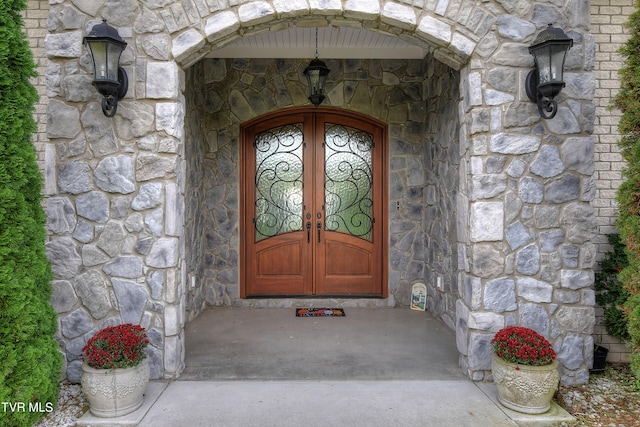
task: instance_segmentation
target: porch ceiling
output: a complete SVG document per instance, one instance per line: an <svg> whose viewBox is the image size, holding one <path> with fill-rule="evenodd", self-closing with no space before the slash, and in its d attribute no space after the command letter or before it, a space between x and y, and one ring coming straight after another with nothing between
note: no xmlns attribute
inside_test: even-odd
<svg viewBox="0 0 640 427"><path fill-rule="evenodd" d="M360 28L354 28L342 26L329 26L318 28L318 50L320 59L343 59L347 58L370 59L421 59L425 57L428 49L413 44L398 37ZM219 49L211 51L207 56L213 58L311 58L315 56L315 27L291 27L282 31L272 32L268 31L255 35L236 39Z"/></svg>

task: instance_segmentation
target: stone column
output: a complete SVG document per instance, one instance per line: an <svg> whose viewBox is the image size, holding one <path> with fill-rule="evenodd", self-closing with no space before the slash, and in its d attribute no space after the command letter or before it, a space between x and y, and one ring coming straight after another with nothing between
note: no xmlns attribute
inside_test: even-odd
<svg viewBox="0 0 640 427"><path fill-rule="evenodd" d="M594 308L593 269L595 246L589 241L596 235L596 220L591 203L595 188L592 176L594 171L593 106L592 100L595 87L592 64L593 40L580 25L577 17L571 22L562 21L560 11L552 6L535 6L532 22L513 15L502 15L496 19L497 34L489 36L476 52L479 56L471 65L462 80L463 106L466 130L461 171L461 192L458 203L460 252L465 262L459 283L460 298L457 302L457 342L461 357L461 367L475 380L488 379L492 351L490 341L497 330L507 325L518 324L532 328L549 339L558 353L563 383L582 383L587 382L593 347ZM527 50L533 39L549 20L558 21L560 25L574 25L564 30L575 39L567 60L565 79L567 86L559 96L559 112L553 120L541 120L536 105L527 99L523 86L526 74L533 66L533 58Z"/></svg>
<svg viewBox="0 0 640 427"><path fill-rule="evenodd" d="M74 6L64 3L50 8L49 27L64 30L46 36L48 106L47 111L47 134L49 141L45 149L45 166L48 224L50 239L47 248L54 274L52 301L61 318L59 337L67 353L67 377L76 381L80 374L80 351L87 339L105 325L130 322L147 328L150 341L149 352L152 378L176 377L183 367L185 286L184 267L184 110L182 74L175 63L168 60L168 36L147 33L143 27L133 32L135 2L125 2L117 8L101 2L74 2ZM100 96L92 86L91 62L82 41L85 31L98 22L92 17L100 13L114 25L128 44L121 61L129 77L130 84L127 96L119 102L116 117L106 118L101 111Z"/></svg>

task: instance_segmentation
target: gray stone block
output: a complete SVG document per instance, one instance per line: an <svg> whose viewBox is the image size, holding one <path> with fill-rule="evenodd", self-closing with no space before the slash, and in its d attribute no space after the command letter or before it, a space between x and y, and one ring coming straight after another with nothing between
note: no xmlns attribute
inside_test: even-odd
<svg viewBox="0 0 640 427"><path fill-rule="evenodd" d="M570 170L576 171L589 176L593 174L595 168L594 155L595 142L593 137L572 137L567 139L562 145L562 151L566 166Z"/></svg>
<svg viewBox="0 0 640 427"><path fill-rule="evenodd" d="M565 235L563 230L559 229L554 229L552 230L544 231L540 233L540 247L541 251L545 252L549 252L556 251L559 246L565 241Z"/></svg>
<svg viewBox="0 0 640 427"><path fill-rule="evenodd" d="M550 318L548 313L544 306L532 303L521 302L518 304L519 314L519 324L530 328L534 330L545 337L549 337L550 327Z"/></svg>
<svg viewBox="0 0 640 427"><path fill-rule="evenodd" d="M74 277L77 273L82 263L82 260L78 252L75 241L68 237L61 237L57 239L49 242L45 246L47 255L50 261L52 270L56 278L61 279L69 279Z"/></svg>
<svg viewBox="0 0 640 427"><path fill-rule="evenodd" d="M58 186L61 193L78 194L90 191L93 189L91 181L91 170L88 164L83 161L75 161L60 165L58 172Z"/></svg>
<svg viewBox="0 0 640 427"><path fill-rule="evenodd" d="M512 278L503 278L492 280L486 283L484 295L484 305L485 309L500 313L507 311L512 311L517 309L516 295L515 290L515 282Z"/></svg>
<svg viewBox="0 0 640 427"><path fill-rule="evenodd" d="M76 208L78 215L92 221L103 223L107 221L109 217L109 200L103 192L95 191L91 191L91 192L81 195L76 198Z"/></svg>
<svg viewBox="0 0 640 427"><path fill-rule="evenodd" d="M587 287L593 285L594 281L594 275L593 271L569 270L561 270L561 285L563 288L567 288L575 290Z"/></svg>
<svg viewBox="0 0 640 427"><path fill-rule="evenodd" d="M506 239L510 246L513 251L527 244L531 241L531 236L525 226L519 221L518 221L506 228Z"/></svg>
<svg viewBox="0 0 640 427"><path fill-rule="evenodd" d="M584 307L564 306L559 308L558 312L554 315L563 331L586 335L590 335L594 333L595 319L595 311L594 307Z"/></svg>
<svg viewBox="0 0 640 427"><path fill-rule="evenodd" d="M160 268L176 267L178 260L178 238L159 238L152 246L149 254L146 258L146 264L151 267Z"/></svg>
<svg viewBox="0 0 640 427"><path fill-rule="evenodd" d="M158 300L162 298L163 289L164 285L164 275L162 271L153 271L149 276L147 282L148 286L151 291L151 298Z"/></svg>
<svg viewBox="0 0 640 427"><path fill-rule="evenodd" d="M502 193L506 188L506 175L502 174L483 174L479 175L473 175L472 179L471 200L487 199L492 198Z"/></svg>
<svg viewBox="0 0 640 427"><path fill-rule="evenodd" d="M474 246L471 258L472 269L472 273L480 277L495 277L503 272L505 264L505 260L502 254L492 246L487 244L479 244Z"/></svg>
<svg viewBox="0 0 640 427"><path fill-rule="evenodd" d="M59 314L69 312L74 307L77 302L77 298L72 285L68 280L54 280L52 283L52 293L50 301L55 311Z"/></svg>
<svg viewBox="0 0 640 427"><path fill-rule="evenodd" d="M576 244L585 244L595 237L597 232L597 221L594 212L593 207L587 204L577 203L573 203L563 209L563 213L560 219L560 223L565 229L568 242Z"/></svg>
<svg viewBox="0 0 640 427"><path fill-rule="evenodd" d="M65 234L72 233L76 227L77 221L73 205L68 197L56 197L47 199L47 228L52 232L56 234Z"/></svg>
<svg viewBox="0 0 640 427"><path fill-rule="evenodd" d="M106 263L103 267L103 271L108 275L112 277L120 277L134 279L140 277L142 274L142 261L140 258L133 256L121 256L114 258L112 262Z"/></svg>
<svg viewBox="0 0 640 427"><path fill-rule="evenodd" d="M102 251L93 245L84 245L81 250L82 256L82 264L86 267L91 267L103 264L107 262L111 258Z"/></svg>
<svg viewBox="0 0 640 427"><path fill-rule="evenodd" d="M520 182L519 194L521 198L524 203L529 203L538 204L542 202L544 197L544 186L542 182L535 178L531 177L523 177Z"/></svg>
<svg viewBox="0 0 640 427"><path fill-rule="evenodd" d="M540 303L548 303L552 302L553 292L553 287L551 284L540 281L533 278L522 277L517 279L517 285L518 295L531 302Z"/></svg>
<svg viewBox="0 0 640 427"><path fill-rule="evenodd" d="M156 209L151 212L145 216L144 222L147 230L153 235L159 237L162 235L164 227L164 217L162 209Z"/></svg>
<svg viewBox="0 0 640 427"><path fill-rule="evenodd" d="M89 144L95 156L100 157L117 152L119 147L115 137L111 120L104 116L100 104L94 102L89 104L81 117L82 125L84 130L86 140Z"/></svg>
<svg viewBox="0 0 640 427"><path fill-rule="evenodd" d="M475 333L471 332L469 335L469 344L468 357L469 369L473 371L482 371L491 370L491 362L493 353L493 349L490 342L493 337L493 334L479 333Z"/></svg>
<svg viewBox="0 0 640 427"><path fill-rule="evenodd" d="M154 182L143 184L140 188L137 195L132 202L131 207L135 210L140 211L157 207L162 203L162 193L163 187L161 183Z"/></svg>
<svg viewBox="0 0 640 427"><path fill-rule="evenodd" d="M568 369L575 370L579 368L583 365L584 361L583 350L584 352L584 342L582 337L575 335L567 335L563 340L557 353L557 360Z"/></svg>
<svg viewBox="0 0 640 427"><path fill-rule="evenodd" d="M470 225L471 239L473 242L488 241L497 241L502 240L503 236L504 218L504 207L502 203L498 202L478 202L471 205Z"/></svg>
<svg viewBox="0 0 640 427"><path fill-rule="evenodd" d="M115 123L115 128L119 137L125 140L130 140L149 135L154 129L155 112L152 106L142 102L137 102L123 101L118 104L118 114L114 117Z"/></svg>
<svg viewBox="0 0 640 427"><path fill-rule="evenodd" d="M566 174L547 185L545 191L545 198L551 203L556 203L558 204L567 202L578 199L580 195L580 178L572 174Z"/></svg>
<svg viewBox="0 0 640 427"><path fill-rule="evenodd" d="M505 326L505 316L491 312L470 312L468 320L468 327L472 329L495 333L499 330Z"/></svg>
<svg viewBox="0 0 640 427"><path fill-rule="evenodd" d="M92 241L94 236L93 233L93 226L86 221L81 218L76 226L75 230L73 232L73 238L82 243L88 243Z"/></svg>
<svg viewBox="0 0 640 427"><path fill-rule="evenodd" d="M136 190L135 181L133 173L133 166L132 159L127 156L121 155L114 157L107 158L99 162L94 174L96 185L101 189L110 193L116 193L127 194Z"/></svg>
<svg viewBox="0 0 640 427"><path fill-rule="evenodd" d="M545 145L540 150L536 158L532 163L530 167L530 171L535 174L544 178L550 178L559 175L564 171L565 167L560 157L560 154L557 147L553 146Z"/></svg>
<svg viewBox="0 0 640 427"><path fill-rule="evenodd" d="M63 318L61 321L61 332L64 337L73 339L78 337L83 334L90 331L93 327L92 317L83 309L79 308Z"/></svg>
<svg viewBox="0 0 640 427"><path fill-rule="evenodd" d="M577 268L579 265L579 260L580 248L575 245L563 245L561 248L561 253L565 267L570 268Z"/></svg>
<svg viewBox="0 0 640 427"><path fill-rule="evenodd" d="M78 58L82 53L82 47L83 35L82 31L73 31L57 34L47 34L44 39L45 47L47 56L51 57L72 58Z"/></svg>
<svg viewBox="0 0 640 427"><path fill-rule="evenodd" d="M149 298L147 291L141 286L133 282L112 278L111 281L118 303L121 318L123 323L127 323L140 324L145 307Z"/></svg>
<svg viewBox="0 0 640 427"><path fill-rule="evenodd" d="M508 154L524 154L537 151L541 142L539 138L531 136L501 133L491 137L490 150L497 153Z"/></svg>
<svg viewBox="0 0 640 427"><path fill-rule="evenodd" d="M119 223L109 220L97 241L96 246L112 257L118 255L126 237L126 234L122 227Z"/></svg>
<svg viewBox="0 0 640 427"><path fill-rule="evenodd" d="M98 320L104 318L112 308L110 302L109 293L107 289L107 282L101 274L94 270L90 270L77 276L74 281L76 291L83 304L89 311L94 319Z"/></svg>

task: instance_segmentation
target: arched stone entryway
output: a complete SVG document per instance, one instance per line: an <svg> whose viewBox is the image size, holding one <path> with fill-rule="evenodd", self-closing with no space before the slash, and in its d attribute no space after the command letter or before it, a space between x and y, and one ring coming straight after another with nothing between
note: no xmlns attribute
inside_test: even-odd
<svg viewBox="0 0 640 427"><path fill-rule="evenodd" d="M439 291L455 294L455 264L435 266L427 260L447 257L446 253L455 253L456 230L453 222L457 183L458 147L456 114L458 78L444 65L429 58L421 60L327 60L331 70L327 104L377 117L389 125L389 188L389 219L388 288L389 298L382 300L365 300L349 303L371 306L409 305L410 286L438 274L448 288ZM187 223L187 240L204 249L193 251L192 271L197 278L188 309L192 318L206 305L291 306L291 300L273 301L241 300L239 296L238 228L239 126L242 120L257 117L271 106L276 110L278 93L285 93L289 107L308 104L301 77L308 60L205 59L187 71L187 92L187 151L193 149L195 153L186 155L192 188L185 193L207 196L187 199L187 218L194 218ZM455 297L449 304L431 294L430 309L448 318L450 327L454 325ZM433 93L438 88L446 88L445 92ZM206 75L217 76L208 82ZM198 93L208 94L199 98Z"/></svg>
<svg viewBox="0 0 640 427"><path fill-rule="evenodd" d="M368 306L408 305L410 288L413 283L427 281L433 290L429 299L429 308L455 329L455 302L457 298L455 209L458 183L458 102L459 73L434 57L447 52L447 62L458 69L465 56L454 50L438 51L431 42L419 41L412 36L410 40L433 51L426 58L419 60L363 59L325 59L331 71L326 104L367 114L390 125L390 206L395 206L390 222L389 275L389 298L381 300L344 300L345 305ZM295 304L291 299L269 300L243 300L239 298L239 279L242 260L238 258L238 129L242 122L277 109L308 104L302 72L309 60L279 59L215 58L215 43L200 48L197 57L213 56L195 63L184 54L181 58L186 66L185 158L191 187L186 190L186 241L198 250L186 251L188 282L194 285L187 292L187 318L193 318L207 305L236 305L286 307ZM275 23L275 19L266 22L272 29L298 25L298 16ZM365 26L361 20L365 13L361 11L361 16L344 16L341 25ZM209 21L213 25L220 25L234 15L222 13ZM190 30L174 41L174 46L196 35ZM432 31L436 23L430 20L423 30ZM317 26L327 22L324 16L315 17ZM191 198L187 195L207 195L211 198ZM242 35L251 38L252 30ZM226 30L218 29L216 34L224 34ZM244 13L258 13L258 8ZM442 25L437 31L447 31Z"/></svg>
<svg viewBox="0 0 640 427"><path fill-rule="evenodd" d="M383 305L401 304L409 284L420 279L429 285L429 309L456 331L462 369L475 379L483 379L489 368L489 339L498 328L509 323L528 324L550 338L561 355L564 382L585 382L590 361L593 323L592 269L596 250L589 242L596 228L591 208L593 163L592 118L593 77L590 68L592 40L582 22L588 22L588 9L520 1L428 2L424 7L389 1L327 0L252 1L233 6L202 0L177 4L165 1L125 2L65 0L51 7L51 31L46 40L49 66L48 147L45 160L51 237L48 249L54 265L56 307L61 314L61 339L68 355L70 378L78 371L77 350L92 331L106 322L135 321L151 328L154 376L177 376L182 368L184 324L207 303L245 305L234 292L240 261L237 256L237 124L265 112L306 103L301 75L306 60L208 59L207 54L237 38L294 26L353 26L398 37L429 51L425 59L392 64L379 59L329 61L331 69L342 71L330 85L329 103L369 114L391 126L389 290L393 296ZM551 20L565 28L575 41L567 61L566 87L557 118L544 123L524 94L522 80L533 64L527 49L535 34ZM80 43L88 25L95 15L107 19L129 43L123 59L133 85L113 121L101 116L96 94L90 90L87 56Z"/></svg>

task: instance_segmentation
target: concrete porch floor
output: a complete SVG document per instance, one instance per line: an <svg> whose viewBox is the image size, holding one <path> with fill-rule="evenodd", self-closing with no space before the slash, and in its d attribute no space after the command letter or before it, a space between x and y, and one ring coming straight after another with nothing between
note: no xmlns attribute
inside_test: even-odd
<svg viewBox="0 0 640 427"><path fill-rule="evenodd" d="M102 420L87 413L78 421L77 426L189 427L194 426L298 426L304 424L335 426L349 425L370 427L395 425L453 427L552 426L573 421L572 417L556 405L546 414L532 416L510 411L497 403L497 393L492 383L473 383L460 371L454 333L428 313L398 308L345 308L346 317L296 318L294 309L210 308L186 326L185 370L177 381L152 381L147 389L143 407L128 416Z"/></svg>
<svg viewBox="0 0 640 427"><path fill-rule="evenodd" d="M426 312L404 309L390 309L345 308L346 317L295 318L295 309L212 308L204 312L186 327L186 339L185 369L180 380L436 380L467 379L458 367L458 353L453 332Z"/></svg>

